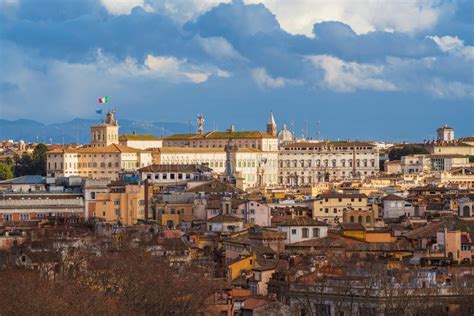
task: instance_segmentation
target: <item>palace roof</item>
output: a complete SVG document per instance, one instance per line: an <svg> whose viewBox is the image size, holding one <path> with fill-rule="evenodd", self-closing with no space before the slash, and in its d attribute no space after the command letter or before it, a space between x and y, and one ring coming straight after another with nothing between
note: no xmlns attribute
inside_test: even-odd
<svg viewBox="0 0 474 316"><path fill-rule="evenodd" d="M194 140L217 139L252 139L273 138L277 138L271 135L264 132L256 131L242 131L224 132L212 131L214 132L209 132L201 134L176 134L163 137L164 140Z"/></svg>

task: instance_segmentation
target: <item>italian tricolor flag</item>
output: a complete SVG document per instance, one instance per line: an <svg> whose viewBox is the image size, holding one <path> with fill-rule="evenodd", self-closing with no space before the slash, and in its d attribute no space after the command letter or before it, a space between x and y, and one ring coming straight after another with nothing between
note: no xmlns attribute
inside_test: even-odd
<svg viewBox="0 0 474 316"><path fill-rule="evenodd" d="M98 100L99 103L108 103L109 101L109 97L107 96L100 98Z"/></svg>

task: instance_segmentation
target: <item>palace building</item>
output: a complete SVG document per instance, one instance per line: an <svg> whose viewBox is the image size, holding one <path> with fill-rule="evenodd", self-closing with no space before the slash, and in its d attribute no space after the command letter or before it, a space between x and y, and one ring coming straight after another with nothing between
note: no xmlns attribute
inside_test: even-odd
<svg viewBox="0 0 474 316"><path fill-rule="evenodd" d="M133 171L152 164L152 157L151 152L134 148L119 144L119 127L113 112L109 112L103 122L97 125L91 126L91 145L77 148L59 148L47 152L47 175L51 177L72 176L77 176L86 177L94 179L105 178L112 180L118 179L120 173L126 171Z"/></svg>
<svg viewBox="0 0 474 316"><path fill-rule="evenodd" d="M363 142L339 141L325 141L321 142L296 142L281 146L279 154L279 183L285 185L297 186L339 180L361 178L377 174L379 170L379 153L377 147L371 143Z"/></svg>

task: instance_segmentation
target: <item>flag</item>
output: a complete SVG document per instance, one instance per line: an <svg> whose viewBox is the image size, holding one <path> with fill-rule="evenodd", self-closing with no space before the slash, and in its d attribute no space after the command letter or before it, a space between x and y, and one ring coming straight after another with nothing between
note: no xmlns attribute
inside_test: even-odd
<svg viewBox="0 0 474 316"><path fill-rule="evenodd" d="M96 112L96 114L102 114L102 109L97 109Z"/></svg>
<svg viewBox="0 0 474 316"><path fill-rule="evenodd" d="M98 100L99 103L108 103L109 101L109 97L107 96L100 98Z"/></svg>

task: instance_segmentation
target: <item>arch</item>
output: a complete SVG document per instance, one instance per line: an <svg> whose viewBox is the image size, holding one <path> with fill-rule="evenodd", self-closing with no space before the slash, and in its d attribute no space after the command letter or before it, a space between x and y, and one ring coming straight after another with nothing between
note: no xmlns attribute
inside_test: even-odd
<svg viewBox="0 0 474 316"><path fill-rule="evenodd" d="M350 217L350 223L354 223L354 217L352 214Z"/></svg>
<svg viewBox="0 0 474 316"><path fill-rule="evenodd" d="M461 217L462 216L463 217L470 217L471 213L470 215L471 212L470 207L467 205L465 205L462 210L463 210L462 213Z"/></svg>
<svg viewBox="0 0 474 316"><path fill-rule="evenodd" d="M360 214L358 217L358 223L361 224L362 224L362 217Z"/></svg>
<svg viewBox="0 0 474 316"><path fill-rule="evenodd" d="M369 215L367 215L366 218L366 224L371 224L371 219Z"/></svg>

